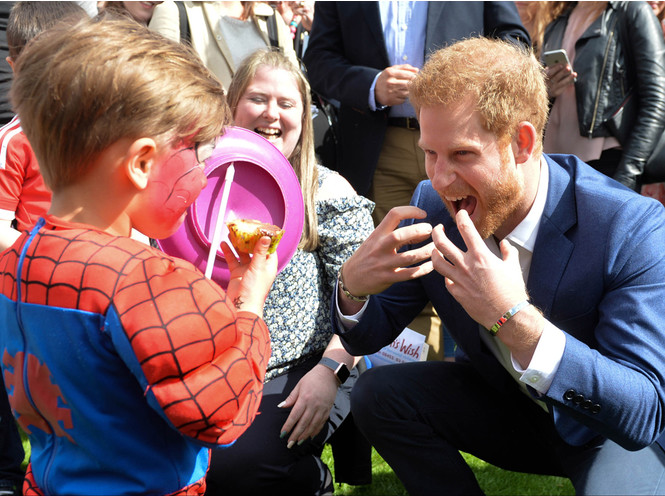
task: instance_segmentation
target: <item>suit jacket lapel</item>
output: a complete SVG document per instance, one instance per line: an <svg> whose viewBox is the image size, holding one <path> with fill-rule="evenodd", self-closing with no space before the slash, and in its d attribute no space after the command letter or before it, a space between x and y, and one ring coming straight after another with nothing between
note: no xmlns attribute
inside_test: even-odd
<svg viewBox="0 0 665 496"><path fill-rule="evenodd" d="M443 19L445 10L448 2L428 2L427 25L425 43L425 58L427 58L430 53L442 47L443 39L445 39L445 35L441 27L446 25Z"/></svg>
<svg viewBox="0 0 665 496"><path fill-rule="evenodd" d="M361 1L356 3L358 4L364 17L367 26L376 43L384 57L384 66L386 67L390 66L390 59L387 53L385 39L383 33L383 29L378 2L370 1ZM363 49L362 47L358 47L359 51ZM359 29L364 29L359 25Z"/></svg>
<svg viewBox="0 0 665 496"><path fill-rule="evenodd" d="M532 302L548 317L551 313L555 295L572 253L574 245L565 235L567 231L577 223L577 216L575 206L574 187L571 176L558 165L546 157L549 167L549 183L546 203L535 245L527 286Z"/></svg>

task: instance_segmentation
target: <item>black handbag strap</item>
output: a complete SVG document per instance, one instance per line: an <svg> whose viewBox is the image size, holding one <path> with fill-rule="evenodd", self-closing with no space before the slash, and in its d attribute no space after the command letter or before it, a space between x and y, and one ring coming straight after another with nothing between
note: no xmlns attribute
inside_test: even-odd
<svg viewBox="0 0 665 496"><path fill-rule="evenodd" d="M184 3L183 1L174 1L178 9L179 17L180 38L181 42L191 43L191 35L189 27L188 18Z"/></svg>
<svg viewBox="0 0 665 496"><path fill-rule="evenodd" d="M271 47L279 47L278 40L276 15L279 14L275 10L272 15L267 18L267 28L269 41Z"/></svg>

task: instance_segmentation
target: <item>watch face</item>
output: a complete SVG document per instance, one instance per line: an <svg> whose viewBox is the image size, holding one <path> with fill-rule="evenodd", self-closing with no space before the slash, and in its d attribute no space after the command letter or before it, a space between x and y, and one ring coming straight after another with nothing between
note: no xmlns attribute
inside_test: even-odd
<svg viewBox="0 0 665 496"><path fill-rule="evenodd" d="M344 363L340 363L336 361L326 357L321 357L319 364L323 365L333 371L340 384L342 384L347 380L350 375L350 372L348 368Z"/></svg>
<svg viewBox="0 0 665 496"><path fill-rule="evenodd" d="M340 364L337 370L336 369L336 374L338 378L342 384L347 380L350 375L350 372L348 368L345 364Z"/></svg>

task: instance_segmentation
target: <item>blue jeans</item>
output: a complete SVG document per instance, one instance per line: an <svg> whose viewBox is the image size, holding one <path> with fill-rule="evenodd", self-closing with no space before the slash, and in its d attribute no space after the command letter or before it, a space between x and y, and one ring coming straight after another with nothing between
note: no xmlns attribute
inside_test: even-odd
<svg viewBox="0 0 665 496"><path fill-rule="evenodd" d="M500 392L487 384L470 363L432 362L373 367L361 376L352 390L351 399L352 414L358 427L394 471L411 496L423 496L461 494L468 495L483 494L472 472L459 452L464 451L504 469L528 473L569 477L578 495L625 494L665 494L665 452L656 444L636 452L627 451L616 444L600 437L584 446L571 446L564 442L556 431L550 415L518 389Z"/></svg>

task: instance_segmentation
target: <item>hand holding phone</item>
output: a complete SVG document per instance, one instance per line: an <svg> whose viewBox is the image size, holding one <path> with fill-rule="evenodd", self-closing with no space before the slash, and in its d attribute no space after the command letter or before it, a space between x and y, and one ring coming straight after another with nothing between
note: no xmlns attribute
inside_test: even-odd
<svg viewBox="0 0 665 496"><path fill-rule="evenodd" d="M568 57L565 49L548 51L543 53L543 63L547 66L548 84L548 93L551 99L558 96L564 89L568 85L577 82L577 75L573 70L572 65ZM563 66L555 70L549 69L558 65ZM567 70L570 66L570 72Z"/></svg>
<svg viewBox="0 0 665 496"><path fill-rule="evenodd" d="M565 49L560 49L556 50L548 51L543 53L543 60L546 66L550 67L559 64L567 65L572 67L568 58L567 53Z"/></svg>

